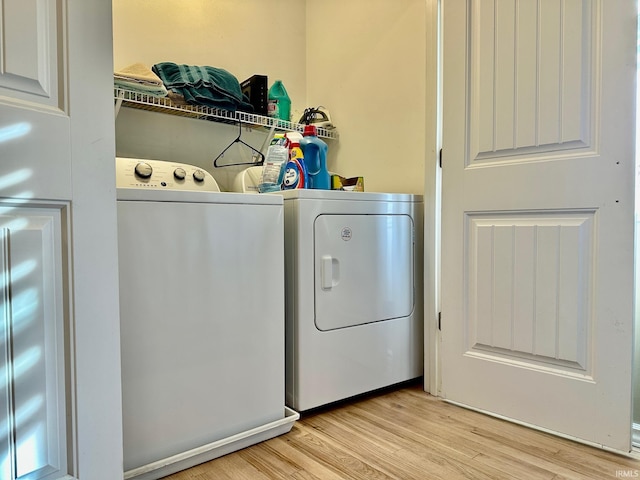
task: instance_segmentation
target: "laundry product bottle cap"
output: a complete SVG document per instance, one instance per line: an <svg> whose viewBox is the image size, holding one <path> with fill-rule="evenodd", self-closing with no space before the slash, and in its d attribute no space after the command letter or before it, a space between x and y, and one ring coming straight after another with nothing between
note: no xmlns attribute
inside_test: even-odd
<svg viewBox="0 0 640 480"><path fill-rule="evenodd" d="M306 136L317 136L317 130L315 125L305 125L303 135Z"/></svg>

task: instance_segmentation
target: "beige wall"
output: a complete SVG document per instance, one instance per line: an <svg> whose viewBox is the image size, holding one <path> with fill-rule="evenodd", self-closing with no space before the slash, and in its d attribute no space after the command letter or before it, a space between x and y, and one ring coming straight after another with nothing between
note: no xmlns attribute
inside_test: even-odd
<svg viewBox="0 0 640 480"><path fill-rule="evenodd" d="M423 193L424 187L425 142L426 0L324 0L307 2L307 98L310 105L326 105L341 133L336 155L330 157L330 168L349 176L364 175L366 189L372 191Z"/></svg>
<svg viewBox="0 0 640 480"><path fill-rule="evenodd" d="M328 109L340 133L340 140L329 140L329 168L346 176L364 175L367 191L424 193L426 35L425 0L325 0L321 1L270 0L113 0L114 48L114 68L118 69L139 61L149 66L162 61L216 66L227 69L241 81L255 73L268 75L270 81L282 79L292 99L293 120L297 120L305 107L323 105ZM213 169L211 162L235 131L206 122L180 122L158 119L159 114L133 115L120 113L116 126L118 155L153 157L198 164L210 171L223 182L238 169ZM153 128L144 129L144 139L135 126L150 116ZM255 133L246 137L250 143L259 147L265 134Z"/></svg>
<svg viewBox="0 0 640 480"><path fill-rule="evenodd" d="M241 81L255 74L268 75L270 81L280 78L284 81L295 108L304 109L306 83L304 67L305 61L304 28L305 2L296 0L113 0L114 52L114 68L119 69L140 61L148 66L165 61L198 65L208 65L226 69Z"/></svg>

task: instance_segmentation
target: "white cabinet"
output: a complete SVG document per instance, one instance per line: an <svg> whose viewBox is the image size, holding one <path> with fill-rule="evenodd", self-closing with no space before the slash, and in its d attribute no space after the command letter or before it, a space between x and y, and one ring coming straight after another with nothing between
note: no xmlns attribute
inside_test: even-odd
<svg viewBox="0 0 640 480"><path fill-rule="evenodd" d="M63 264L61 227L65 208L39 208L2 206L0 210L0 305L2 338L0 346L2 380L0 402L3 415L0 422L0 435L3 441L0 451L0 478L56 479L65 477L68 471L67 464L68 425L66 411L68 396L65 385L68 377L68 359L65 354L65 344L70 340L68 326L64 319L63 295L65 278Z"/></svg>

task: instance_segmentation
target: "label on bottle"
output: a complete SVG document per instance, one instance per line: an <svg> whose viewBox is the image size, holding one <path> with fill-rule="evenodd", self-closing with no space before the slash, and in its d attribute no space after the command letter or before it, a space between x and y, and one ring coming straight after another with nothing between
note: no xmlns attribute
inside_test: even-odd
<svg viewBox="0 0 640 480"><path fill-rule="evenodd" d="M300 174L298 167L293 162L289 162L286 169L283 180L283 189L294 189L299 188Z"/></svg>
<svg viewBox="0 0 640 480"><path fill-rule="evenodd" d="M282 184L284 189L298 189L306 187L306 180L305 176L304 169L299 159L293 158L287 163L285 172Z"/></svg>
<svg viewBox="0 0 640 480"><path fill-rule="evenodd" d="M267 110L267 115L270 117L279 118L279 111L278 100L276 99L271 99L268 101Z"/></svg>
<svg viewBox="0 0 640 480"><path fill-rule="evenodd" d="M288 160L288 147L283 145L278 144L279 141L288 141L284 135L276 135L268 148L263 168L261 180L257 190L261 193L280 190L285 167Z"/></svg>

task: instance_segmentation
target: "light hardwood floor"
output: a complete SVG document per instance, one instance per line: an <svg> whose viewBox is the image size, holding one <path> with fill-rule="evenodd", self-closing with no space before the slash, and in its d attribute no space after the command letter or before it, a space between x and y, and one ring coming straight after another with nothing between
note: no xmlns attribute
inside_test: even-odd
<svg viewBox="0 0 640 480"><path fill-rule="evenodd" d="M640 478L640 460L614 454L539 432L448 404L423 392L421 385L414 384L339 404L303 415L289 433L170 476L166 480L260 480L273 479L306 480L381 479L409 480L454 479L502 479L535 480Z"/></svg>

